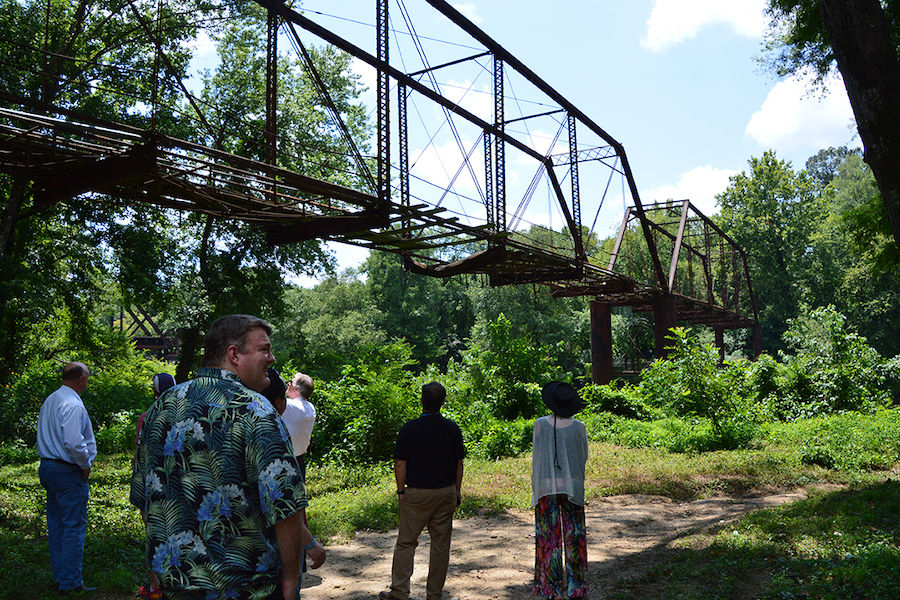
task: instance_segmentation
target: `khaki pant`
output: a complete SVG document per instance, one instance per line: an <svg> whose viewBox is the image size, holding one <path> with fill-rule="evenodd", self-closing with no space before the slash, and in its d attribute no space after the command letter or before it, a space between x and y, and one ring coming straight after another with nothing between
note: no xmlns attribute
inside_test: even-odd
<svg viewBox="0 0 900 600"><path fill-rule="evenodd" d="M410 579L413 572L414 556L419 536L427 525L431 544L426 592L427 600L440 600L449 565L450 547L452 531L452 520L457 498L455 484L444 488L435 489L407 488L403 500L399 502L399 531L393 557L391 594L399 600L408 600L410 591Z"/></svg>

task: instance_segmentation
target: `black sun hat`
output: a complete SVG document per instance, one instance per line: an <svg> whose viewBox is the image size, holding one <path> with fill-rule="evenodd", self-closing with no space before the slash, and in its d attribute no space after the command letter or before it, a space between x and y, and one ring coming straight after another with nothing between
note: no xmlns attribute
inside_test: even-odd
<svg viewBox="0 0 900 600"><path fill-rule="evenodd" d="M564 382L556 381L545 384L542 390L542 398L545 405L556 415L562 417L570 417L577 413L583 408L582 401L577 392L572 385Z"/></svg>

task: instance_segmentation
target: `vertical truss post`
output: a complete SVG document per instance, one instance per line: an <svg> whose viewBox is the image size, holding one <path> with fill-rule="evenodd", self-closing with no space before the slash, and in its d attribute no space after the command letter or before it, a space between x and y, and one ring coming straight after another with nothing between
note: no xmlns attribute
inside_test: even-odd
<svg viewBox="0 0 900 600"><path fill-rule="evenodd" d="M735 312L740 312L742 307L741 296L741 289L742 285L740 268L738 262L738 254L733 248L731 252L732 262L732 271L734 284L734 308Z"/></svg>
<svg viewBox="0 0 900 600"><path fill-rule="evenodd" d="M268 7L267 12L267 39L266 62L266 120L264 137L265 149L265 163L271 165L275 165L277 161L277 96L278 92L277 75L277 53L278 15L274 7ZM277 184L273 180L268 192L269 200L274 203L277 201Z"/></svg>
<svg viewBox="0 0 900 600"><path fill-rule="evenodd" d="M495 185L496 189L495 198L496 208L495 215L498 232L506 232L505 160L505 146L502 137L496 140L494 145L495 153ZM503 60L494 54L493 65L494 95L494 117L495 125L502 135L505 131Z"/></svg>
<svg viewBox="0 0 900 600"><path fill-rule="evenodd" d="M713 280L714 274L714 265L711 264L712 260L711 254L712 252L709 225L704 223L704 254L703 261L704 273L706 280L706 287L707 301L711 304L715 304L715 297Z"/></svg>
<svg viewBox="0 0 900 600"><path fill-rule="evenodd" d="M276 161L277 115L277 51L278 17L276 10L270 7L267 11L266 89L266 115L265 138L265 160L267 164L274 165Z"/></svg>
<svg viewBox="0 0 900 600"><path fill-rule="evenodd" d="M407 94L407 87L398 82L398 127L399 161L400 194L402 206L408 208L410 204L409 171L408 148ZM409 228L410 223L409 219L404 219L403 223L404 233L404 237L410 237L411 235Z"/></svg>
<svg viewBox="0 0 900 600"><path fill-rule="evenodd" d="M485 179L485 199L486 221L490 229L499 232L494 213L495 209L494 198L493 169L493 155L494 135L486 130L483 137L484 143Z"/></svg>
<svg viewBox="0 0 900 600"><path fill-rule="evenodd" d="M572 215L577 231L572 232L573 237L577 236L581 239L582 233L582 226L580 204L580 191L578 161L578 151L576 133L576 120L574 115L569 113L567 117L568 125L569 157L571 186L572 194ZM575 247L579 246L576 240Z"/></svg>
<svg viewBox="0 0 900 600"><path fill-rule="evenodd" d="M390 146L389 77L388 73L389 59L389 34L388 11L389 0L377 0L376 34L377 58L379 62L377 77L377 128L378 164L377 173L378 196L381 202L386 203L390 198Z"/></svg>

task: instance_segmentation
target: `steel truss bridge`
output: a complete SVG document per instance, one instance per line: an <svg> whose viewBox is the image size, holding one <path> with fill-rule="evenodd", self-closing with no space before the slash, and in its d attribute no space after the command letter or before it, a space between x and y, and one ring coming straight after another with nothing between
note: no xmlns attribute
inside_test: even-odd
<svg viewBox="0 0 900 600"><path fill-rule="evenodd" d="M0 32L1 42L21 48L22 61L1 65L41 84L19 93L0 92L0 172L30 183L37 210L85 193L100 202L148 204L246 222L263 229L273 246L318 238L401 254L409 271L439 277L475 273L494 285L543 284L557 297L591 297L594 380L608 380L611 372L610 307L619 305L654 314L660 354L665 333L678 322L704 324L716 329L754 328L754 350L759 352L756 308L744 252L687 200L644 206L622 144L444 0L364 0L372 19L364 20L353 1L322 4L329 13L313 11L315 0L304 2L305 13L277 0L255 0L267 14L266 77L265 127L255 126L255 142L265 147L257 160L223 150L217 124L236 118L196 92L178 74L159 37L158 2L125 1L122 6L141 25L134 31L156 57L144 92L117 88L116 70L128 68L108 61L99 69L57 67L78 61L44 40L23 41L14 31ZM285 43L318 90L317 106L328 113L345 149L343 170L326 168L307 159L312 153L278 125L279 108L288 100L279 85L278 61ZM316 43L352 55L353 68L374 84L374 153L353 136L308 52ZM70 87L126 97L150 126L129 126L140 118L98 119L47 92ZM184 140L154 117L163 108L201 132ZM604 238L613 218L619 227L613 248L597 244ZM180 97L162 108L157 92L164 85ZM26 58L39 56L43 67Z"/></svg>

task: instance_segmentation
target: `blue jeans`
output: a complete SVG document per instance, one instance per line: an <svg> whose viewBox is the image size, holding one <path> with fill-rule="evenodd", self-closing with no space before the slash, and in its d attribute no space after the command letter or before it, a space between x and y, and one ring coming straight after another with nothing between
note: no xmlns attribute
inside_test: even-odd
<svg viewBox="0 0 900 600"><path fill-rule="evenodd" d="M88 479L83 477L83 470L75 464L67 465L42 459L39 469L40 482L47 492L46 510L51 566L54 578L61 590L69 590L82 586L82 567L87 520L87 505L89 494Z"/></svg>

